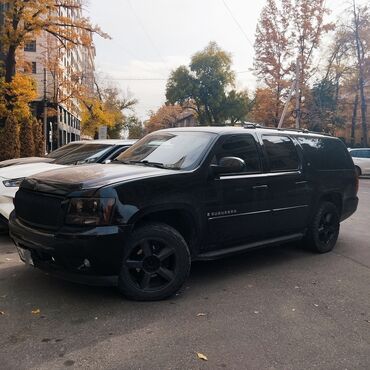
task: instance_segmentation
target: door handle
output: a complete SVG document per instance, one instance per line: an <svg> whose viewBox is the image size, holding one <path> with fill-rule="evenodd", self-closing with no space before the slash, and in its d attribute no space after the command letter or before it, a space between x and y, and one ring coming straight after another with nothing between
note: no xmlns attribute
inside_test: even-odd
<svg viewBox="0 0 370 370"><path fill-rule="evenodd" d="M253 186L252 189L255 190L266 190L270 187L267 185L260 185L258 186Z"/></svg>
<svg viewBox="0 0 370 370"><path fill-rule="evenodd" d="M305 185L309 182L307 181L296 181L295 184L298 185Z"/></svg>

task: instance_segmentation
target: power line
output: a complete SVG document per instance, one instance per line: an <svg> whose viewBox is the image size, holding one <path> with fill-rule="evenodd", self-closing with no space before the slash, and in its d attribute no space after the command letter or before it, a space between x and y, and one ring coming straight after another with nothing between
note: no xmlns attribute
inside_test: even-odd
<svg viewBox="0 0 370 370"><path fill-rule="evenodd" d="M167 78L152 78L130 77L121 77L123 78L116 77L118 78L112 77L106 77L105 79L109 80L118 81L166 81L169 79ZM240 71L234 72L237 74L242 74L250 72L251 71L245 70L244 71Z"/></svg>
<svg viewBox="0 0 370 370"><path fill-rule="evenodd" d="M244 36L249 44L254 48L254 46L253 44L244 30L236 18L233 14L233 13L230 8L227 4L225 0L222 0L223 4L227 10L237 26Z"/></svg>
<svg viewBox="0 0 370 370"><path fill-rule="evenodd" d="M150 35L147 31L143 23L138 15L135 10L130 0L127 0L127 4L128 3L130 7L132 12L137 20L142 30L152 45L153 49L154 49L161 60L164 64L166 63L160 52Z"/></svg>

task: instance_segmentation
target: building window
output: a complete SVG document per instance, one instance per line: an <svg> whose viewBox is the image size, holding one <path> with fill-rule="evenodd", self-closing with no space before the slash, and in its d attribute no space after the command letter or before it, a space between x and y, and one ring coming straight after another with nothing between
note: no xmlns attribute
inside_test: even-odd
<svg viewBox="0 0 370 370"><path fill-rule="evenodd" d="M29 52L36 52L36 40L32 40L32 41L26 43L24 49L24 51Z"/></svg>
<svg viewBox="0 0 370 370"><path fill-rule="evenodd" d="M37 66L36 62L32 62L32 73L35 74L37 73Z"/></svg>

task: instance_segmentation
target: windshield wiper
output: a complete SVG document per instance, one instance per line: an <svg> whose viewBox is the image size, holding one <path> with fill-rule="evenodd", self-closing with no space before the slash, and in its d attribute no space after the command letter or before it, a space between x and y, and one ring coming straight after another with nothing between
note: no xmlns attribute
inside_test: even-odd
<svg viewBox="0 0 370 370"><path fill-rule="evenodd" d="M145 160L138 161L134 160L130 160L128 161L122 161L122 163L127 164L141 164L150 167L162 168L163 169L168 168L163 163L157 162L153 162Z"/></svg>

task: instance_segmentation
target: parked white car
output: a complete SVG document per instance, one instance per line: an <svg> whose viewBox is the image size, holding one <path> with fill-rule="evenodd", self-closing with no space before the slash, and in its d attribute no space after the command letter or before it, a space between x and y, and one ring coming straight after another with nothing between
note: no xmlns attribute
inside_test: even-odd
<svg viewBox="0 0 370 370"><path fill-rule="evenodd" d="M23 164L38 163L45 162L50 163L63 156L67 153L81 145L82 141L75 141L77 142L72 142L61 147L53 151L45 157L25 157L6 160L0 162L0 168Z"/></svg>
<svg viewBox="0 0 370 370"><path fill-rule="evenodd" d="M73 165L78 165L90 163L109 163L120 154L129 147L137 140L96 140L94 141L86 141L76 142L70 146L70 150L66 150L63 156L50 162L32 163L27 164L11 165L6 167L0 168L0 229L6 228L10 214L14 210L13 200L21 182L27 177L43 172L66 167Z"/></svg>
<svg viewBox="0 0 370 370"><path fill-rule="evenodd" d="M349 151L353 159L358 176L362 176L362 175L366 176L370 175L370 148L358 148L354 149L349 149Z"/></svg>

